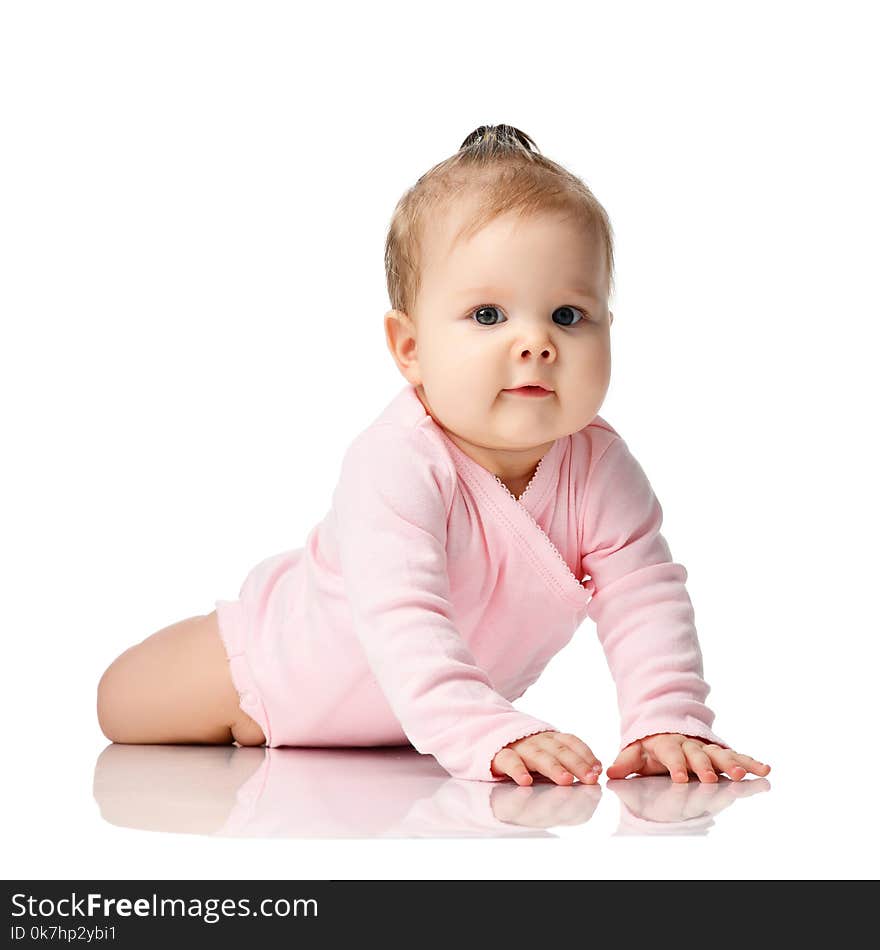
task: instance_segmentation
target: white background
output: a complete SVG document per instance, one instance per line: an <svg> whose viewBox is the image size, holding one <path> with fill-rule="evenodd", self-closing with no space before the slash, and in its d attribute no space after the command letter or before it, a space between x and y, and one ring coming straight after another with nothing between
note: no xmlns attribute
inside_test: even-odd
<svg viewBox="0 0 880 950"><path fill-rule="evenodd" d="M876 34L865 3L630 3L256 4L151 2L5 4L0 13L0 234L3 646L6 722L4 878L444 878L876 877L877 490L878 186ZM540 842L436 840L431 832L396 842L339 836L301 841L222 837L130 827L148 778L122 795L122 819L111 817L96 780L104 739L94 711L97 680L117 654L161 627L235 597L246 571L267 555L298 546L327 509L345 448L405 384L385 346L383 240L394 205L405 189L481 124L506 122L525 130L545 153L583 178L608 210L616 235L612 386L601 410L642 463L665 510L664 531L675 558L687 567L718 734L773 767L764 789L718 814L707 834L676 840L621 839L621 797L605 788L589 822L553 813ZM615 692L590 620L517 706L581 736L609 766L619 740ZM343 767L335 791L367 813L379 801ZM436 784L449 777L428 757L414 756ZM489 805L491 782L463 794Z"/></svg>

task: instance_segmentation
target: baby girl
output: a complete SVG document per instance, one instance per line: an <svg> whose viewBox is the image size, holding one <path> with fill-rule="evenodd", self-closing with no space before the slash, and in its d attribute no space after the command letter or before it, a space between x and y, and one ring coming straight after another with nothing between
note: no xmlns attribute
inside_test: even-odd
<svg viewBox="0 0 880 950"><path fill-rule="evenodd" d="M505 125L475 129L454 155L430 169L400 199L390 225L384 256L391 307L384 322L387 345L407 384L346 450L328 514L310 532L303 547L263 559L244 579L237 600L216 600L216 610L166 627L117 657L98 686L98 720L106 737L120 743L232 743L277 746L415 746L457 778L530 784L535 772L561 785L596 782L603 766L586 742L512 706L588 616L594 622L617 689L623 741L607 776L670 774L673 782L768 774L769 766L736 751L715 734L684 566L674 562L661 531L662 510L644 472L617 431L597 414L609 386L613 244L608 215L582 181L542 154L526 134Z"/></svg>

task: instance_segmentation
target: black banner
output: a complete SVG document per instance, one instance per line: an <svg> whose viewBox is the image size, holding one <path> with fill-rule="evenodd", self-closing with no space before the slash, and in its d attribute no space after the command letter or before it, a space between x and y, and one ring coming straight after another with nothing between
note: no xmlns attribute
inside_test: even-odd
<svg viewBox="0 0 880 950"><path fill-rule="evenodd" d="M828 907L827 933L837 940L865 914L865 882L653 881L351 881L275 880L255 881L34 881L6 882L5 947L76 945L127 947L174 947L212 938L307 940L310 947L319 939L356 936L389 944L423 942L427 937L469 946L477 936L499 940L550 937L566 941L580 934L586 941L615 936L660 939L670 927L693 939L695 925L713 924L708 915L719 912L728 922L733 907L740 927L751 931L751 921L760 921L759 937L792 936L801 924L809 923L811 938L821 937L827 924L819 914ZM820 897L816 888L829 886L828 893ZM831 913L837 921L832 932Z"/></svg>

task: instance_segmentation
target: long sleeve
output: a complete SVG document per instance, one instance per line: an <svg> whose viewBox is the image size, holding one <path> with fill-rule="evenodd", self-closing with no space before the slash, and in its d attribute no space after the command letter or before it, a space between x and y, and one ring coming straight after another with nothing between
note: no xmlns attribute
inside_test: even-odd
<svg viewBox="0 0 880 950"><path fill-rule="evenodd" d="M643 470L622 439L616 436L590 467L585 511L583 571L591 576L595 589L587 614L593 619L617 690L621 730L621 748L640 738L663 731L694 736L731 748L710 729L716 714L704 703L711 687L704 681L702 657L696 631L692 603L685 587L687 572L681 564L673 563L667 543L661 533L662 509Z"/></svg>
<svg viewBox="0 0 880 950"><path fill-rule="evenodd" d="M545 730L559 731L548 723L522 713L495 690L456 628L450 599L446 555L447 519L455 484L455 471L422 431L392 424L375 424L356 437L346 453L333 500L341 570L356 632L374 676L408 739L419 752L431 754L453 777L487 781L504 780L490 771L495 753L512 741Z"/></svg>

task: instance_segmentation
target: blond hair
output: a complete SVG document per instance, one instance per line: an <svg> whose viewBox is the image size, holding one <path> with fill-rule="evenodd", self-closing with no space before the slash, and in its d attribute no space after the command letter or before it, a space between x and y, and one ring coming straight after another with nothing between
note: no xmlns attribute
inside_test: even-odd
<svg viewBox="0 0 880 950"><path fill-rule="evenodd" d="M385 244L386 283L392 308L411 315L419 291L422 254L421 238L428 220L446 210L456 197L475 195L479 197L475 215L454 237L454 242L474 234L497 217L508 212L517 212L521 219L537 212L568 211L598 239L606 255L609 297L614 288L614 260L613 231L606 211L583 181L565 168L541 154L530 136L509 125L479 127L467 136L455 154L437 164L419 178L400 198L392 216Z"/></svg>

